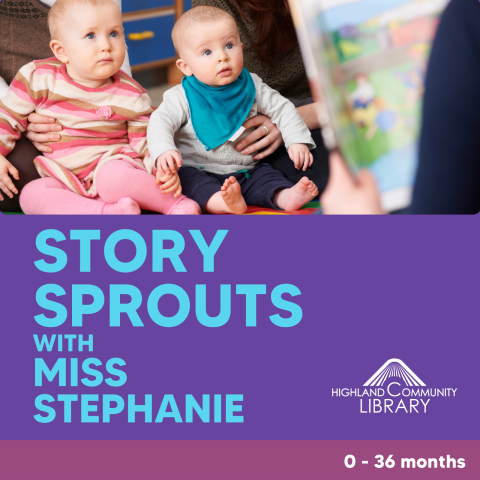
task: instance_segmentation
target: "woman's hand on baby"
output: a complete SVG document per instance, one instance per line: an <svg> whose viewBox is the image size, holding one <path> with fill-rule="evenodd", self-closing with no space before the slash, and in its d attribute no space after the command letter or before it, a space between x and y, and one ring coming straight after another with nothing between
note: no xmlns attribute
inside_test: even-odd
<svg viewBox="0 0 480 480"><path fill-rule="evenodd" d="M0 155L0 201L5 200L1 192L2 190L8 197L13 198L13 194L18 194L18 191L10 178L9 174L18 181L19 179L19 175L18 171L4 156Z"/></svg>
<svg viewBox="0 0 480 480"><path fill-rule="evenodd" d="M310 152L310 150L307 145L303 144L292 144L288 149L289 157L294 163L296 169L298 170L302 169L304 171L313 164L313 156Z"/></svg>
<svg viewBox="0 0 480 480"><path fill-rule="evenodd" d="M253 160L258 161L272 154L279 146L283 144L283 139L281 134L276 125L271 121L269 117L263 115L259 115L249 119L244 122L243 127L247 130L258 126L258 128L238 143L235 147L237 151L242 151L242 155L249 155L259 151L261 149L265 148L267 149L253 156ZM267 135L267 131L264 126L269 130Z"/></svg>
<svg viewBox="0 0 480 480"><path fill-rule="evenodd" d="M160 190L164 193L170 193L175 191L174 197L177 198L181 194L182 190L180 179L176 170L174 173L170 172L164 173L160 171L157 171L156 178L156 184L160 186Z"/></svg>
<svg viewBox="0 0 480 480"><path fill-rule="evenodd" d="M26 136L39 151L46 153L52 153L52 148L45 143L60 141L61 136L58 132L62 131L62 126L55 124L56 119L54 118L42 116L36 113L33 113L28 116L28 123Z"/></svg>
<svg viewBox="0 0 480 480"><path fill-rule="evenodd" d="M181 154L176 150L170 150L165 152L157 158L156 164L158 170L164 174L170 172L175 174L182 165L183 161Z"/></svg>

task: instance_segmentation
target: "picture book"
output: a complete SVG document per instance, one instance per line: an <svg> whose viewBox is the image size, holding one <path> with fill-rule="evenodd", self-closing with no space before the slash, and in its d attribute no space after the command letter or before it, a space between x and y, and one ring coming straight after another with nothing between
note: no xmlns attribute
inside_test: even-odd
<svg viewBox="0 0 480 480"><path fill-rule="evenodd" d="M289 0L314 98L322 101L320 121L327 148L339 148L346 161L354 170L368 167L376 177L381 194L383 207L388 211L401 209L409 205L417 166L422 103L428 59L441 14L449 0Z"/></svg>

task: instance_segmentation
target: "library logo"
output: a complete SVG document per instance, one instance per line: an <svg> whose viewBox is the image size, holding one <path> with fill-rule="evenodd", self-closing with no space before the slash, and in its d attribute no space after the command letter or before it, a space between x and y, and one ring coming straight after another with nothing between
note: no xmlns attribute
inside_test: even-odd
<svg viewBox="0 0 480 480"><path fill-rule="evenodd" d="M348 388L332 388L332 397L341 398L347 397L359 399L360 413L374 414L379 413L426 413L432 399L455 397L457 392L457 388L438 388L428 387L402 360L394 358L387 361L360 387Z"/></svg>
<svg viewBox="0 0 480 480"><path fill-rule="evenodd" d="M398 359L389 359L364 385L365 387L370 386L383 386L386 381L391 377L401 377L408 386L426 386L410 368L402 361Z"/></svg>

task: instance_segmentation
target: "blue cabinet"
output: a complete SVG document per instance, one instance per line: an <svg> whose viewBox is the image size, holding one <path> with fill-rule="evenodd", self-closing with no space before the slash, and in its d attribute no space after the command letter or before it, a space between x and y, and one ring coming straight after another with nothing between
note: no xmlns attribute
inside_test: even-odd
<svg viewBox="0 0 480 480"><path fill-rule="evenodd" d="M123 22L130 61L133 71L167 65L175 63L176 55L171 38L171 34L176 18L192 7L192 0L122 0Z"/></svg>
<svg viewBox="0 0 480 480"><path fill-rule="evenodd" d="M143 64L167 59L176 57L175 51L171 38L171 34L175 20L172 14L167 16L160 16L141 20L137 20L124 22L124 28L130 61L132 67Z"/></svg>

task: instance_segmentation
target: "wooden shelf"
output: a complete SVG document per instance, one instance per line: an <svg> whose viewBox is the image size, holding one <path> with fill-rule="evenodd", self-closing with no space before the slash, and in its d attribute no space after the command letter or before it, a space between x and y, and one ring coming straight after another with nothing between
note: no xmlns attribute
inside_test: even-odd
<svg viewBox="0 0 480 480"><path fill-rule="evenodd" d="M145 70L152 68L157 68L167 66L169 66L176 63L176 57L171 57L169 58L160 60L141 64L140 65L136 65L131 67L132 72L137 72Z"/></svg>
<svg viewBox="0 0 480 480"><path fill-rule="evenodd" d="M177 10L176 6L169 6L167 7L162 7L153 9L137 11L138 12L130 12L122 14L123 22L129 22L139 20L164 16L173 15L177 15Z"/></svg>

